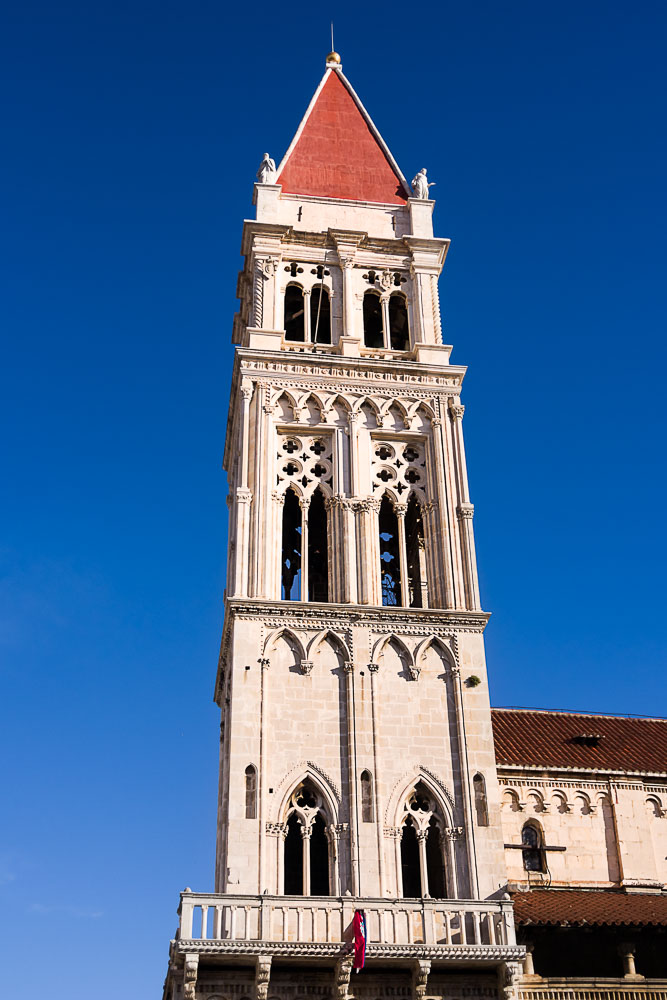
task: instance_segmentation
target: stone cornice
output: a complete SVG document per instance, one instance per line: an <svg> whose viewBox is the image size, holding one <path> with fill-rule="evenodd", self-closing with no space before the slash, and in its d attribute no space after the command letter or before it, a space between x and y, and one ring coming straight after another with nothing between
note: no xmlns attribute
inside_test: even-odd
<svg viewBox="0 0 667 1000"><path fill-rule="evenodd" d="M336 958L348 951L348 947L342 943L250 941L246 940L175 939L172 943L176 952L181 954L192 953L235 957L265 955L312 958ZM486 945L392 944L370 943L366 952L366 959L425 959L466 962L473 960L493 962L504 961L521 961L525 956L525 947L517 945Z"/></svg>
<svg viewBox="0 0 667 1000"><path fill-rule="evenodd" d="M535 775L562 775L566 777L573 774L578 775L594 775L596 782L607 777L612 778L616 777L627 778L635 777L639 779L649 778L650 779L659 778L667 780L667 772L636 771L587 768L574 766L570 767L562 765L532 765L497 763L497 772L500 779L504 774L513 779L525 774L528 779Z"/></svg>
<svg viewBox="0 0 667 1000"><path fill-rule="evenodd" d="M431 628L483 633L491 613L476 611L440 609L419 609L378 606L288 601L276 601L246 598L227 598L226 607L230 617L251 618L262 618L269 622L273 618L288 618L297 624L299 620L330 618L338 619L343 626L366 625L391 630L416 624Z"/></svg>

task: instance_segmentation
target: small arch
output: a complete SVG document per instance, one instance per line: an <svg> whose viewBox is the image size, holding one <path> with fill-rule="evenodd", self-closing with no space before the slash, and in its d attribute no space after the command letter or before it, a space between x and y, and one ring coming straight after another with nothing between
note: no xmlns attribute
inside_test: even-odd
<svg viewBox="0 0 667 1000"><path fill-rule="evenodd" d="M306 652L303 644L298 635L286 626L281 626L270 633L265 642L263 652L263 658L270 659L270 655L273 650L278 639L283 637L294 647L295 655L300 660L306 659Z"/></svg>
<svg viewBox="0 0 667 1000"><path fill-rule="evenodd" d="M373 649L372 658L372 662L380 664L385 649L388 645L392 645L399 656L406 670L414 667L414 661L409 649L400 637L391 632L377 640Z"/></svg>
<svg viewBox="0 0 667 1000"><path fill-rule="evenodd" d="M508 808L514 812L518 812L522 810L518 794L515 790L508 789L503 792L503 799L502 808Z"/></svg>
<svg viewBox="0 0 667 1000"><path fill-rule="evenodd" d="M521 834L522 856L524 870L528 872L536 872L543 873L545 870L544 845L542 828L536 822L531 820L524 824Z"/></svg>
<svg viewBox="0 0 667 1000"><path fill-rule="evenodd" d="M311 640L308 645L308 658L312 660L319 650L320 645L327 640L331 642L336 648L344 662L351 662L352 658L348 647L343 638L336 633L329 629L323 629L315 636Z"/></svg>
<svg viewBox="0 0 667 1000"><path fill-rule="evenodd" d="M255 819L257 815L257 772L255 766L251 764L245 768L245 819Z"/></svg>
<svg viewBox="0 0 667 1000"><path fill-rule="evenodd" d="M369 290L364 294L363 303L363 318L364 344L368 349L384 349L384 328L381 299L377 293Z"/></svg>
<svg viewBox="0 0 667 1000"><path fill-rule="evenodd" d="M664 812L660 798L656 795L651 795L647 797L646 802L647 811L651 817L660 818L664 817Z"/></svg>
<svg viewBox="0 0 667 1000"><path fill-rule="evenodd" d="M422 663L429 648L435 648L446 662L450 669L456 665L454 656L451 650L441 638L435 635L431 635L420 642L416 648L414 654L414 660L416 668L421 669Z"/></svg>
<svg viewBox="0 0 667 1000"><path fill-rule="evenodd" d="M361 802L362 822L367 822L369 823L374 821L372 776L368 770L363 770L360 776Z"/></svg>
<svg viewBox="0 0 667 1000"><path fill-rule="evenodd" d="M541 792L535 789L531 789L526 796L526 800L532 807L534 812L540 813L545 811L544 804L544 798Z"/></svg>
<svg viewBox="0 0 667 1000"><path fill-rule="evenodd" d="M477 825L481 827L485 827L489 825L487 800L485 780L482 774L478 772L473 778L473 783L474 797Z"/></svg>
<svg viewBox="0 0 667 1000"><path fill-rule="evenodd" d="M389 342L392 350L403 351L409 349L409 332L407 302L405 297L402 293L396 292L391 294L389 301Z"/></svg>
<svg viewBox="0 0 667 1000"><path fill-rule="evenodd" d="M580 791L575 796L575 801L579 808L581 815L590 815L592 811L591 804L591 800L587 793Z"/></svg>
<svg viewBox="0 0 667 1000"><path fill-rule="evenodd" d="M571 811L570 807L568 803L566 794L563 791L557 790L553 792L552 798L552 802L555 806L558 813L563 814L567 813Z"/></svg>
<svg viewBox="0 0 667 1000"><path fill-rule="evenodd" d="M311 338L313 343L331 344L331 312L329 290L324 286L315 286L312 290L310 297L311 323Z"/></svg>
<svg viewBox="0 0 667 1000"><path fill-rule="evenodd" d="M305 318L303 289L299 284L289 283L285 289L284 304L284 319L285 339L297 342L303 342L305 338Z"/></svg>

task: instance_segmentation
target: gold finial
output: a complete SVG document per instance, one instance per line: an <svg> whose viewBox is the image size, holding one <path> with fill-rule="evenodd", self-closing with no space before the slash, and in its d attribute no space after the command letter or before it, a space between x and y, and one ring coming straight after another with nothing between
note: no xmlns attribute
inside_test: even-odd
<svg viewBox="0 0 667 1000"><path fill-rule="evenodd" d="M341 62L341 58L339 54L335 51L331 51L328 55L326 61L328 66L330 64L339 65Z"/></svg>

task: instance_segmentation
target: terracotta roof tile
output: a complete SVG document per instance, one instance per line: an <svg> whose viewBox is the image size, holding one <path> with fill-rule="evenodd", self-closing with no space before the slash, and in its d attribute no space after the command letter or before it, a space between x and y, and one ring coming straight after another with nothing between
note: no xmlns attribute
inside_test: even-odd
<svg viewBox="0 0 667 1000"><path fill-rule="evenodd" d="M520 709L491 709L497 764L504 764L601 770L667 773L667 719L630 718ZM586 738L600 736L599 740Z"/></svg>
<svg viewBox="0 0 667 1000"><path fill-rule="evenodd" d="M667 894L639 894L616 891L578 891L551 889L542 889L513 893L515 919L518 925L536 924L541 925L654 925L667 926Z"/></svg>

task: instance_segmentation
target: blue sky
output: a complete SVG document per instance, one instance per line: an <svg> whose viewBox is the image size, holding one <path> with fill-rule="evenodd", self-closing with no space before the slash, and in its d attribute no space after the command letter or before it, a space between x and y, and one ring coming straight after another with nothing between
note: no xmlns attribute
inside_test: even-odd
<svg viewBox="0 0 667 1000"><path fill-rule="evenodd" d="M212 692L221 626L226 508L221 462L232 355L230 341L242 219L251 215L252 180L264 150L281 157L321 76L328 45L330 11L207 2L25 3L4 7L0 65L4 95L1 133L3 406L0 567L0 662L5 820L0 827L0 929L12 959L2 974L7 996L76 1000L159 995L180 888L212 888L218 727ZM465 428L484 608L493 612L487 646L494 704L665 714L665 295L665 6L659 3L517 3L509 4L335 5L336 41L346 71L408 178L425 165L436 184L436 232L453 240L441 286L444 327L456 363L467 364Z"/></svg>

